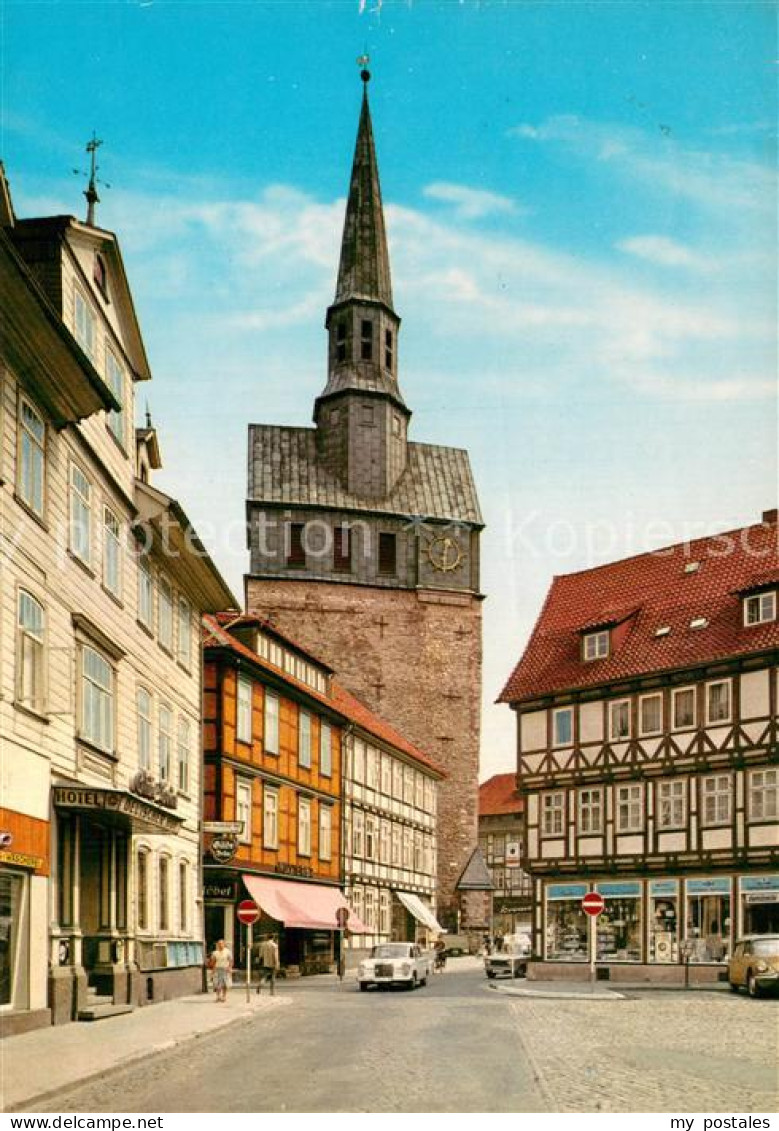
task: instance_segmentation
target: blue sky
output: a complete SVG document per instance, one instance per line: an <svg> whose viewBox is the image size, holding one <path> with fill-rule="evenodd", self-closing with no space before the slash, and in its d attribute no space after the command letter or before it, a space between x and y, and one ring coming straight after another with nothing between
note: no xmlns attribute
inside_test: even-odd
<svg viewBox="0 0 779 1131"><path fill-rule="evenodd" d="M247 561L241 533L248 421L306 424L325 377L324 312L331 298L361 93L355 58L367 47L374 76L370 91L391 250L396 308L401 317L400 383L413 415L411 438L469 448L488 526L483 539L485 666L483 774L512 768L515 736L509 710L491 705L522 648L552 576L708 531L754 522L776 500L776 17L773 2L571 2L382 0L215 2L0 0L0 144L19 215L83 211L82 184L71 174L94 127L102 139L101 173L112 187L104 191L98 222L119 234L155 378L139 392L150 401L167 466L159 483L180 498L237 592Z"/></svg>

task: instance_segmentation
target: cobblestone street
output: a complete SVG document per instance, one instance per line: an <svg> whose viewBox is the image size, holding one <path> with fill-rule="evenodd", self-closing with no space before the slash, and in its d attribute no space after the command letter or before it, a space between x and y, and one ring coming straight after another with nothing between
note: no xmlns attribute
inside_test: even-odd
<svg viewBox="0 0 779 1131"><path fill-rule="evenodd" d="M593 1001L512 999L511 1009L532 1063L541 1076L551 1109L563 1112L725 1112L772 1112L779 1102L779 1003L767 1000L757 1001L722 993L643 993L625 1001Z"/></svg>

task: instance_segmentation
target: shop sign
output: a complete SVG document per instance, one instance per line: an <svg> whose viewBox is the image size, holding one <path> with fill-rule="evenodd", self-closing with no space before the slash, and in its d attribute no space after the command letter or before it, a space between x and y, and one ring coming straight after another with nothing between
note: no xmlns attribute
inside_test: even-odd
<svg viewBox="0 0 779 1131"><path fill-rule="evenodd" d="M211 841L210 848L210 855L219 863L226 864L232 860L236 854L238 847L238 841L236 836L231 834L226 834L215 838Z"/></svg>
<svg viewBox="0 0 779 1131"><path fill-rule="evenodd" d="M281 874L292 875L300 877L310 878L313 874L311 866L282 863L275 864L274 872Z"/></svg>
<svg viewBox="0 0 779 1131"><path fill-rule="evenodd" d="M204 821L202 827L204 834L229 834L240 835L243 831L244 821Z"/></svg>
<svg viewBox="0 0 779 1131"><path fill-rule="evenodd" d="M98 810L117 813L133 818L134 817L166 831L176 832L181 824L180 819L159 811L153 806L127 792L92 788L70 787L56 787L53 791L53 802L56 807L61 808L83 810Z"/></svg>
<svg viewBox="0 0 779 1131"><path fill-rule="evenodd" d="M46 862L43 857L10 851L4 850L0 850L0 863L38 870L43 868Z"/></svg>
<svg viewBox="0 0 779 1131"><path fill-rule="evenodd" d="M572 883L570 884L551 884L547 885L546 892L547 899L552 900L578 900L582 899L589 889L587 884L583 883Z"/></svg>
<svg viewBox="0 0 779 1131"><path fill-rule="evenodd" d="M745 894L745 900L747 904L756 904L779 903L779 892L754 892Z"/></svg>
<svg viewBox="0 0 779 1131"><path fill-rule="evenodd" d="M749 876L740 877L740 887L742 892L779 892L779 874L767 874L769 875Z"/></svg>
<svg viewBox="0 0 779 1131"><path fill-rule="evenodd" d="M168 783L157 781L145 770L140 770L130 779L129 786L130 792L162 806L166 808L176 809L178 805L178 798L176 792Z"/></svg>
<svg viewBox="0 0 779 1131"><path fill-rule="evenodd" d="M730 895L730 881L728 878L718 879L691 879L686 882L687 895L708 894L713 894Z"/></svg>
<svg viewBox="0 0 779 1131"><path fill-rule="evenodd" d="M210 881L203 884L203 898L207 901L221 901L234 902L237 895L236 881L232 880L220 881Z"/></svg>
<svg viewBox="0 0 779 1131"><path fill-rule="evenodd" d="M618 882L600 883L600 882L595 885L599 893L605 897L615 898L620 897L639 897L641 894L641 886L640 882Z"/></svg>
<svg viewBox="0 0 779 1131"><path fill-rule="evenodd" d="M494 910L496 914L503 915L509 915L521 912L529 911L532 907L532 899L529 897L517 896L509 896L496 899L494 905Z"/></svg>
<svg viewBox="0 0 779 1131"><path fill-rule="evenodd" d="M678 893L678 881L674 880L652 880L650 883L650 896L676 896Z"/></svg>

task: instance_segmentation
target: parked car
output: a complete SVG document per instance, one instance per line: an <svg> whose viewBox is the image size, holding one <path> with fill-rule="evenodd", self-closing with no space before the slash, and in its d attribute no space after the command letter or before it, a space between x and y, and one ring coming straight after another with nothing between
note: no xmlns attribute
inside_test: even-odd
<svg viewBox="0 0 779 1131"><path fill-rule="evenodd" d="M751 997L758 997L761 993L779 988L779 935L749 935L737 941L728 964L728 979L731 990L737 992L744 985Z"/></svg>
<svg viewBox="0 0 779 1131"><path fill-rule="evenodd" d="M527 970L527 964L531 949L530 939L525 935L505 936L500 950L492 950L484 957L485 971L488 978L493 979L502 975L515 978L524 977Z"/></svg>
<svg viewBox="0 0 779 1131"><path fill-rule="evenodd" d="M425 985L432 971L432 955L414 943L384 943L373 946L370 957L360 962L358 969L358 982L360 991L365 991L372 985L399 985L411 989L421 985Z"/></svg>

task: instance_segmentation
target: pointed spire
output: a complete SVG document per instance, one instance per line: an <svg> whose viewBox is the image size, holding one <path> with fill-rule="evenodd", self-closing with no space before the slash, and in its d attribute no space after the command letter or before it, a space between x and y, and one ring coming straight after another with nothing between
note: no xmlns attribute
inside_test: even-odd
<svg viewBox="0 0 779 1131"><path fill-rule="evenodd" d="M390 268L376 154L367 91L370 74L363 66L361 73L363 84L363 99L353 163L342 241L341 254L334 303L338 304L354 298L373 300L392 308L392 294ZM357 61L362 63L366 56Z"/></svg>

